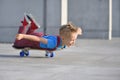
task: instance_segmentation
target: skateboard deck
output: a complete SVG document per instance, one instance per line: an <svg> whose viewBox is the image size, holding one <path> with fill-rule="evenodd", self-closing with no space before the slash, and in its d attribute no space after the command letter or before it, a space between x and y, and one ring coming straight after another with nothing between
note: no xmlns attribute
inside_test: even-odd
<svg viewBox="0 0 120 80"><path fill-rule="evenodd" d="M18 48L13 45L13 48L16 49L20 49L21 50L19 54L21 56L19 57L29 56L30 54L29 50L43 50L39 48L24 47L22 47ZM53 52L50 53L45 50L46 52L45 57L54 57L55 55L55 53Z"/></svg>

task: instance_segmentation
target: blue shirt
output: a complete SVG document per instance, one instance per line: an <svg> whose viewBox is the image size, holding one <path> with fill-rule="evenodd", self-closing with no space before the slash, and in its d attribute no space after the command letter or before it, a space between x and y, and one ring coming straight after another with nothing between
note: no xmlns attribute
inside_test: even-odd
<svg viewBox="0 0 120 80"><path fill-rule="evenodd" d="M47 42L49 43L45 44L41 42L40 43L40 47L43 48L50 49L54 49L57 45L57 36L49 35L45 36L41 36L49 41ZM60 44L57 48L57 50L65 48L65 46L62 46L62 40L60 40Z"/></svg>

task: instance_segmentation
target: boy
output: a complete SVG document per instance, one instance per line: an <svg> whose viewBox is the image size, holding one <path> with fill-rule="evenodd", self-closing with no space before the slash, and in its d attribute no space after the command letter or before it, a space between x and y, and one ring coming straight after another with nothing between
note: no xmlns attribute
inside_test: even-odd
<svg viewBox="0 0 120 80"><path fill-rule="evenodd" d="M77 36L82 34L82 32L81 28L79 28L70 23L67 24L62 26L61 27L59 30L59 34L58 36L52 35L44 35L41 33L35 33L34 31L40 27L32 16L31 14L27 14L27 16L25 13L24 21L21 23L23 24L20 28L17 35L16 34L16 39L14 45L14 47L18 48L22 48L26 47L35 48L39 49L46 50L46 52L47 54L49 53L53 53L53 51L60 49L62 49L66 47L66 46L70 47L71 46L75 43L75 41L77 38ZM27 26L28 25L30 24L30 26L27 32L25 34L25 30ZM49 55L47 55L45 55L47 56Z"/></svg>

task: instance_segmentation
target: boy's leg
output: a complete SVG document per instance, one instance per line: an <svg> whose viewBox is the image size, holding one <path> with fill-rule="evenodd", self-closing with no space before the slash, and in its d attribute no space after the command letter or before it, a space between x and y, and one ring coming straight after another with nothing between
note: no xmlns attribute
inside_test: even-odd
<svg viewBox="0 0 120 80"><path fill-rule="evenodd" d="M38 28L40 27L36 22L32 16L30 15L25 14L24 21L22 21L22 25L19 30L18 33L25 33L25 29L28 24L29 24L28 21L32 22L31 23L31 26L29 28L27 32L27 34L29 34L41 37L42 35L43 37L43 33L35 33L34 31ZM15 40L13 47L20 48L28 47L35 48L39 48L39 42L32 41L24 39L20 40ZM27 21L27 19L28 19L28 20Z"/></svg>
<svg viewBox="0 0 120 80"><path fill-rule="evenodd" d="M38 38L42 36L42 34L40 34L36 33L36 35L34 32L34 35L20 34L19 33L16 37L16 39L14 43L13 47L18 48L23 48L27 47L39 49L40 47L40 41L37 41L41 38ZM29 38L25 38L22 36L26 36L24 35L29 36Z"/></svg>
<svg viewBox="0 0 120 80"><path fill-rule="evenodd" d="M33 32L35 33L31 33L31 35L36 35L34 36L42 37L44 34L41 32Z"/></svg>
<svg viewBox="0 0 120 80"><path fill-rule="evenodd" d="M26 14L27 20L28 18L30 22L31 20L31 24L29 28L26 33L27 34L29 34L41 37L42 35L43 37L43 33L41 32L35 32L36 29L40 28L40 25L39 25L31 14Z"/></svg>
<svg viewBox="0 0 120 80"><path fill-rule="evenodd" d="M26 27L31 23L27 17L25 13L24 16L24 20L20 22L23 24L19 27L18 33L25 34ZM26 43L26 40L17 40L15 39L13 47L14 46L26 46L22 44Z"/></svg>
<svg viewBox="0 0 120 80"><path fill-rule="evenodd" d="M39 26L41 25L39 25L31 14L28 14L26 15L27 17L31 22L31 24L26 34L29 34L34 33L35 30L41 27Z"/></svg>
<svg viewBox="0 0 120 80"><path fill-rule="evenodd" d="M31 23L27 17L25 13L24 16L24 20L22 22L21 20L22 26L19 27L18 33L25 33L26 27L27 26L29 26L27 25Z"/></svg>
<svg viewBox="0 0 120 80"><path fill-rule="evenodd" d="M16 40L16 41L13 46L13 47L18 48L26 48L27 47L32 48L36 48L36 49L40 48L39 43L40 42L31 41L26 39L22 39L20 40Z"/></svg>

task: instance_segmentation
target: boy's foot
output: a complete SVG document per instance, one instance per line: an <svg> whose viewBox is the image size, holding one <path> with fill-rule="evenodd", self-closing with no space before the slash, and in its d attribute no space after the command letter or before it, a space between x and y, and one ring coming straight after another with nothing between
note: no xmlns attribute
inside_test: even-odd
<svg viewBox="0 0 120 80"><path fill-rule="evenodd" d="M31 22L27 17L25 12L24 15L24 20L20 22L23 24L21 25L25 27L26 26L30 24Z"/></svg>
<svg viewBox="0 0 120 80"><path fill-rule="evenodd" d="M26 14L27 18L31 21L31 28L34 29L40 28L40 26L36 21L32 15L33 14Z"/></svg>

